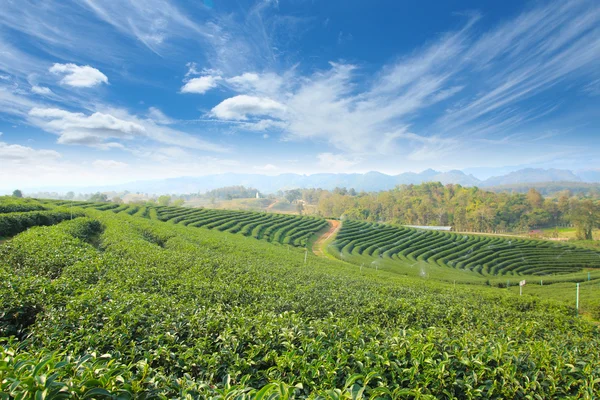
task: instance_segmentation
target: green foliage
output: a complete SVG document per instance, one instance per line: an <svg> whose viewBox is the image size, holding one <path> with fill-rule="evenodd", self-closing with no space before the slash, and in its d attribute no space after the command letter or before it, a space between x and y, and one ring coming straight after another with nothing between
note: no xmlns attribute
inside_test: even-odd
<svg viewBox="0 0 600 400"><path fill-rule="evenodd" d="M23 195L22 191L17 189L13 191L12 196L16 198L22 198L23 196Z"/></svg>
<svg viewBox="0 0 600 400"><path fill-rule="evenodd" d="M600 268L600 252L567 245L544 241L459 234L353 221L348 221L343 224L336 241L332 243L330 250L333 255L349 260L355 257L357 262L386 260L412 264L417 263L441 266L472 272L480 276L509 276L536 275L541 277L549 275L574 273L585 268Z"/></svg>
<svg viewBox="0 0 600 400"><path fill-rule="evenodd" d="M0 214L0 236L12 236L25 230L31 227L40 226L52 225L68 219L75 218L84 214L80 212L71 212L65 209L53 209L55 210L43 211L17 212L5 214Z"/></svg>
<svg viewBox="0 0 600 400"><path fill-rule="evenodd" d="M163 195L159 197L158 196L157 203L160 206L169 206L171 202L171 196L167 195Z"/></svg>
<svg viewBox="0 0 600 400"><path fill-rule="evenodd" d="M29 199L17 199L9 197L0 197L0 214L17 212L36 211L47 210L42 204L37 201Z"/></svg>
<svg viewBox="0 0 600 400"><path fill-rule="evenodd" d="M89 201L92 202L106 202L108 201L108 197L107 195L103 193L98 192L89 197Z"/></svg>
<svg viewBox="0 0 600 400"><path fill-rule="evenodd" d="M0 295L3 329L0 341L0 392L4 398L191 398L281 399L440 398L594 398L600 396L600 331L574 315L571 308L526 296L519 298L497 290L476 287L458 291L450 285L407 278L380 271L360 270L351 264L309 256L305 265L305 250L278 246L245 236L220 232L242 223L245 232L284 241L321 220L295 217L290 224L287 216L255 213L213 214L211 210L185 210L198 223L215 226L211 229L195 229L181 224L151 219L151 211L171 222L175 208L150 208L145 219L124 212L102 211L86 208L87 217L27 231L3 245L0 260ZM262 230L261 221L271 221Z"/></svg>
<svg viewBox="0 0 600 400"><path fill-rule="evenodd" d="M312 202L317 202L320 215L338 217L343 216L349 219L410 225L425 225L453 226L455 231L480 232L490 233L512 231L522 232L534 228L573 224L575 212L587 200L580 200L567 192L560 193L556 198L546 199L534 188L525 193L498 193L455 185L443 185L439 183L425 183L420 185L402 185L393 190L376 193L364 193L354 196L342 191L332 192L323 191L316 193L312 191L305 191ZM596 219L600 218L600 211L595 210ZM597 207L597 200L589 200Z"/></svg>
<svg viewBox="0 0 600 400"><path fill-rule="evenodd" d="M600 226L600 204L596 203L590 199L585 199L578 202L574 202L571 213L572 215L572 219L577 229L577 235L579 240L594 240L592 231Z"/></svg>
<svg viewBox="0 0 600 400"><path fill-rule="evenodd" d="M229 186L212 190L211 190L202 195L202 197L213 199L227 200L236 199L251 198L255 198L258 190L254 188L247 188L243 186Z"/></svg>

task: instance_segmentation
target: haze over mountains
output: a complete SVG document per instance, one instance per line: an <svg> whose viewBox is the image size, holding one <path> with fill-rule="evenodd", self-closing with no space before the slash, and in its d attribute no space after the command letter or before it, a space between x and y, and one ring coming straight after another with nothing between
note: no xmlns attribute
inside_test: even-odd
<svg viewBox="0 0 600 400"><path fill-rule="evenodd" d="M324 173L305 175L289 173L273 176L258 174L249 174L229 173L214 175L181 177L157 180L139 181L123 184L103 186L76 187L51 187L30 189L31 192L39 190L63 192L71 190L82 193L101 191L125 191L155 194L170 193L197 193L225 186L242 185L255 188L264 193L272 193L282 190L298 188L319 188L331 190L336 187L354 188L358 191L373 191L388 190L403 184L419 184L425 182L440 182L447 185L451 183L486 188L501 186L548 182L586 182L593 183L600 182L600 170L590 170L574 172L569 170L527 168L482 180L458 170L444 172L428 169L419 173L409 172L396 175L389 175L374 171L363 174L355 173Z"/></svg>

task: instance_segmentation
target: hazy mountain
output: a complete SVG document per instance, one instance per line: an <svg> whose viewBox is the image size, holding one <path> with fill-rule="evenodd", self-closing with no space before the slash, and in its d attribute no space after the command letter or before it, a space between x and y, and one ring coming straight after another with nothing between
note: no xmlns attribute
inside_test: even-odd
<svg viewBox="0 0 600 400"><path fill-rule="evenodd" d="M546 182L579 182L582 180L570 170L529 168L511 172L505 175L492 177L482 182L482 186L496 186L527 183Z"/></svg>
<svg viewBox="0 0 600 400"><path fill-rule="evenodd" d="M577 171L577 175L583 180L581 181L593 183L594 182L600 182L600 169L588 169L590 170L585 170Z"/></svg>
<svg viewBox="0 0 600 400"><path fill-rule="evenodd" d="M353 188L358 191L375 191L388 190L403 184L418 184L431 181L446 184L450 183L503 190L510 190L516 184L520 191L534 183L545 185L558 182L564 183L600 182L600 170L579 171L579 176L568 170L527 168L482 181L471 175L459 170L443 172L429 169L419 173L409 172L396 175L389 175L374 171L363 174L354 173L349 174L324 173L309 175L304 175L288 173L275 176L229 173L196 177L183 177L146 181L138 181L124 184L105 186L46 188L29 188L26 192L52 191L57 192L65 192L72 190L78 193L88 193L100 191L125 191L155 194L168 193L198 193L226 186L241 185L256 188L264 193L272 193L282 190L297 188L319 188L331 190L336 187Z"/></svg>
<svg viewBox="0 0 600 400"><path fill-rule="evenodd" d="M472 175L468 175L463 172L459 170L452 170L450 171L437 174L429 180L434 181L438 181L444 184L451 184L449 183L459 184L465 186L476 186L481 184L481 181Z"/></svg>

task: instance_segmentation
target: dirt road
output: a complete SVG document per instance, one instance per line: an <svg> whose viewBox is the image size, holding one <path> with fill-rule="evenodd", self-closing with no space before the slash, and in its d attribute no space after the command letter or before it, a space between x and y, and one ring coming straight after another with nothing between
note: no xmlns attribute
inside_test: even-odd
<svg viewBox="0 0 600 400"><path fill-rule="evenodd" d="M335 235L341 226L341 222L338 220L328 220L330 226L329 230L322 234L314 243L312 247L313 253L318 256L325 257L325 251L324 247L328 244L326 242L334 235Z"/></svg>

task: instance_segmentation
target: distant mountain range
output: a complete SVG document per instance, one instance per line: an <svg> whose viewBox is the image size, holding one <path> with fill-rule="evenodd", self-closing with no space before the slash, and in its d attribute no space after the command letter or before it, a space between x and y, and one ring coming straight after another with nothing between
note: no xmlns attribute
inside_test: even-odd
<svg viewBox="0 0 600 400"><path fill-rule="evenodd" d="M226 186L239 185L255 188L264 193L272 193L282 190L298 188L319 188L331 190L336 187L353 188L358 191L373 191L388 190L403 184L418 184L431 181L446 184L450 183L487 188L533 183L566 182L600 182L600 170L587 170L576 173L568 170L527 168L482 180L458 170L442 172L431 169L418 173L409 172L396 175L389 175L378 172L370 172L363 174L322 173L309 175L291 174L291 173L274 176L231 173L194 177L183 177L145 181L138 181L124 184L105 186L94 186L83 188L56 188L30 189L29 192L38 191L49 191L64 192L71 190L80 193L115 191L125 191L155 194L170 193L196 193Z"/></svg>

